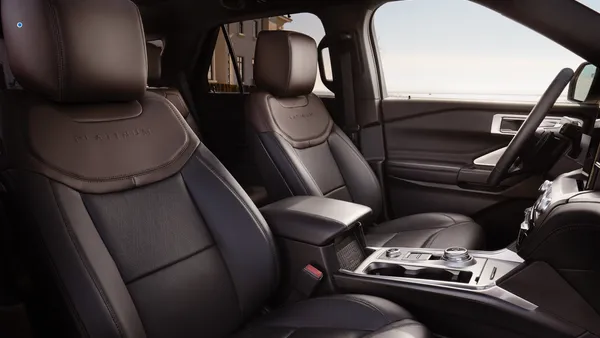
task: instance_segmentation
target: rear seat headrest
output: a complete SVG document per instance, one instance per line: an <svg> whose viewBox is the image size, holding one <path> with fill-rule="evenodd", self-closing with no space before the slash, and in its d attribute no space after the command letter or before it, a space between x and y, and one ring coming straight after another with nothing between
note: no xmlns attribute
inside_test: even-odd
<svg viewBox="0 0 600 338"><path fill-rule="evenodd" d="M162 48L152 43L148 42L146 44L147 53L148 71L148 86L153 87L160 87L161 74L162 68L161 69L162 55Z"/></svg>
<svg viewBox="0 0 600 338"><path fill-rule="evenodd" d="M83 1L61 0L2 0L1 12L3 29L9 62L14 75L23 87L52 100L60 102L85 102L128 101L140 98L144 95L147 79L145 40L140 14L136 5L127 0L89 0Z"/></svg>
<svg viewBox="0 0 600 338"><path fill-rule="evenodd" d="M255 55L254 77L257 87L279 97L292 97L310 94L313 90L316 80L318 63L316 42L309 36L297 32L278 30L280 31L261 31L258 38Z"/></svg>

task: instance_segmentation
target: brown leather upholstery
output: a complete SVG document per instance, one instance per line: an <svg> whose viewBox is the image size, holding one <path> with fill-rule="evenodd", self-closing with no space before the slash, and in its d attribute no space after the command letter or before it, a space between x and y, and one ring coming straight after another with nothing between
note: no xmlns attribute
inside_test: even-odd
<svg viewBox="0 0 600 338"><path fill-rule="evenodd" d="M5 41L8 55L16 77L25 88L40 95L38 97L18 90L5 94L5 140L10 161L21 169L37 172L82 192L99 193L118 191L157 182L179 171L192 155L199 144L198 139L172 104L167 100L153 93L145 93L146 69L145 40L137 7L132 2L117 0L76 2L64 0L49 1L35 0L7 0L2 2L2 13L11 13L10 18L3 17ZM23 22L22 29L10 24L15 17ZM111 25L106 25L106 17L111 17ZM100 100L104 103L88 104Z"/></svg>
<svg viewBox="0 0 600 338"><path fill-rule="evenodd" d="M255 155L270 197L274 200L296 195L306 195L321 196L354 202L371 207L376 216L381 214L382 206L382 192L377 177L356 147L332 120L325 106L317 96L311 93L316 78L317 54L316 45L312 39L299 33L283 31L262 32L258 37L254 75L259 91L251 93L246 103L246 113L255 133L252 137ZM454 217L433 213L388 221L367 231L367 242L373 246L394 246L399 245L416 247L429 246L441 248L456 245L474 249L483 248L485 243L483 230L472 220L466 216Z"/></svg>
<svg viewBox="0 0 600 338"><path fill-rule="evenodd" d="M324 142L330 135L333 126L333 122L328 112L320 99L316 95L312 94L289 98L285 97L275 97L271 94L266 92L259 92L249 97L247 103L247 112L250 121L255 129L260 132L275 132L281 136L295 148L301 149L320 144ZM270 107L271 114L264 114L262 110L265 107Z"/></svg>
<svg viewBox="0 0 600 338"><path fill-rule="evenodd" d="M147 74L144 32L137 7L129 1L106 1L105 3L96 1L44 0L2 0L2 12L11 12L11 19L2 22L9 63L16 79L22 86L58 102L98 102L134 100L143 97L146 85ZM110 18L111 24L106 26L106 18ZM17 27L17 21L22 22L22 28Z"/></svg>
<svg viewBox="0 0 600 338"><path fill-rule="evenodd" d="M272 234L260 212L230 174L209 150L199 142L171 103L161 96L150 93L144 95L145 77L141 93L130 100L115 103L115 89L130 90L115 83L94 83L107 77L98 74L87 88L101 88L99 95L106 95L103 101L81 104L56 102L82 92L69 84L52 90L41 90L51 78L49 74L79 74L62 66L77 69L82 60L72 58L64 63L47 63L45 67L54 67L43 78L20 70L28 81L23 90L7 92L9 102L1 108L3 132L8 133L9 168L1 173L20 221L27 252L36 266L30 296L39 320L36 331L51 337L156 338L229 337L296 337L368 336L375 337L393 336L430 337L429 331L398 305L377 297L350 295L312 299L270 311L268 316L260 314L280 286L279 254ZM129 36L141 26L140 15L123 17L119 14L136 8L129 0L4 0L1 15L4 23L22 20L21 3L30 11L57 13L61 20L80 23L82 31L91 33L89 43L65 29L53 31L57 40L73 49L88 47L104 32L109 33L103 38L120 40L119 35ZM20 32L4 30L8 46L24 44L35 50L31 41L14 41L23 38ZM114 62L130 60L129 47L116 44L109 54L115 57ZM141 33L138 40L128 42L140 49L138 63L146 68L144 40ZM97 74L110 73L109 62L96 62ZM51 50L43 50L35 59L52 58ZM102 22L85 19L103 15ZM124 31L113 32L114 25L123 27ZM124 25L122 19L132 20Z"/></svg>
<svg viewBox="0 0 600 338"><path fill-rule="evenodd" d="M22 92L16 91L6 94L5 103L7 110L20 113L5 114L4 118L11 127L4 131L5 141L9 150L8 154L12 162L24 169L40 173L66 185L84 192L99 193L118 191L141 186L161 180L180 170L198 146L199 140L182 117L167 100L153 93L148 93L138 101L92 105L74 105L62 106L37 98L29 96ZM154 151L147 152L148 147Z"/></svg>
<svg viewBox="0 0 600 338"><path fill-rule="evenodd" d="M281 31L261 31L256 45L254 70L254 77L257 86L276 96L283 97L291 97L309 94L313 91L317 73L317 53L315 40L307 36L296 32Z"/></svg>

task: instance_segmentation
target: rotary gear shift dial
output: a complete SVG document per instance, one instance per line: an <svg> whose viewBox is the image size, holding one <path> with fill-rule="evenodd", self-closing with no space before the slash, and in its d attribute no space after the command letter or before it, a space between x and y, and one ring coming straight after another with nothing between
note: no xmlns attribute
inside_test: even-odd
<svg viewBox="0 0 600 338"><path fill-rule="evenodd" d="M473 257L471 256L466 248L458 247L450 247L445 250L442 259L448 263L448 265L453 265L459 267L471 265L475 263Z"/></svg>

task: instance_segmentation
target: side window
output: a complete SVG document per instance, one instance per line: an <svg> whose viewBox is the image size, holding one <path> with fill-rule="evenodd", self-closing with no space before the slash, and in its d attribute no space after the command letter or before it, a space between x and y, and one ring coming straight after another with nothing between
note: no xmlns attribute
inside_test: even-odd
<svg viewBox="0 0 600 338"><path fill-rule="evenodd" d="M285 30L296 31L311 36L318 44L325 35L324 29L320 20L316 15L309 13L297 13L299 14L284 15L227 24L227 34L231 42L235 54L234 58L242 76L242 84L247 91L252 91L255 85L253 70L255 46L260 31L267 30ZM230 57L225 38L220 30L215 49L212 62L209 68L208 80L213 92L239 92L235 70ZM318 95L331 95L334 94L324 86L318 74L314 92ZM325 68L328 78L330 78L331 67L329 63L328 53L324 53ZM248 34L243 33L245 28Z"/></svg>
<svg viewBox="0 0 600 338"><path fill-rule="evenodd" d="M489 9L469 1L459 0L406 0L386 3L375 12L373 24L388 96L409 99L419 98L509 101L537 101L561 68L567 67L576 68L584 60L572 52L532 30ZM567 101L565 91L558 101Z"/></svg>

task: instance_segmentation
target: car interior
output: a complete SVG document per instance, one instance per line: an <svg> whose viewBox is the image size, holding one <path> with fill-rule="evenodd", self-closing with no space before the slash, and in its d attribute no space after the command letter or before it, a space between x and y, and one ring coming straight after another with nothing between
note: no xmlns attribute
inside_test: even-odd
<svg viewBox="0 0 600 338"><path fill-rule="evenodd" d="M535 101L457 98L397 96L386 77L386 51L375 32L375 16L389 5L429 0L1 0L0 90L0 337L234 337L305 338L336 337L407 338L515 337L600 338L600 265L593 255L600 242L600 74L600 13L576 0L460 0L538 34L583 61L555 68ZM297 13L311 14L304 27Z"/></svg>

